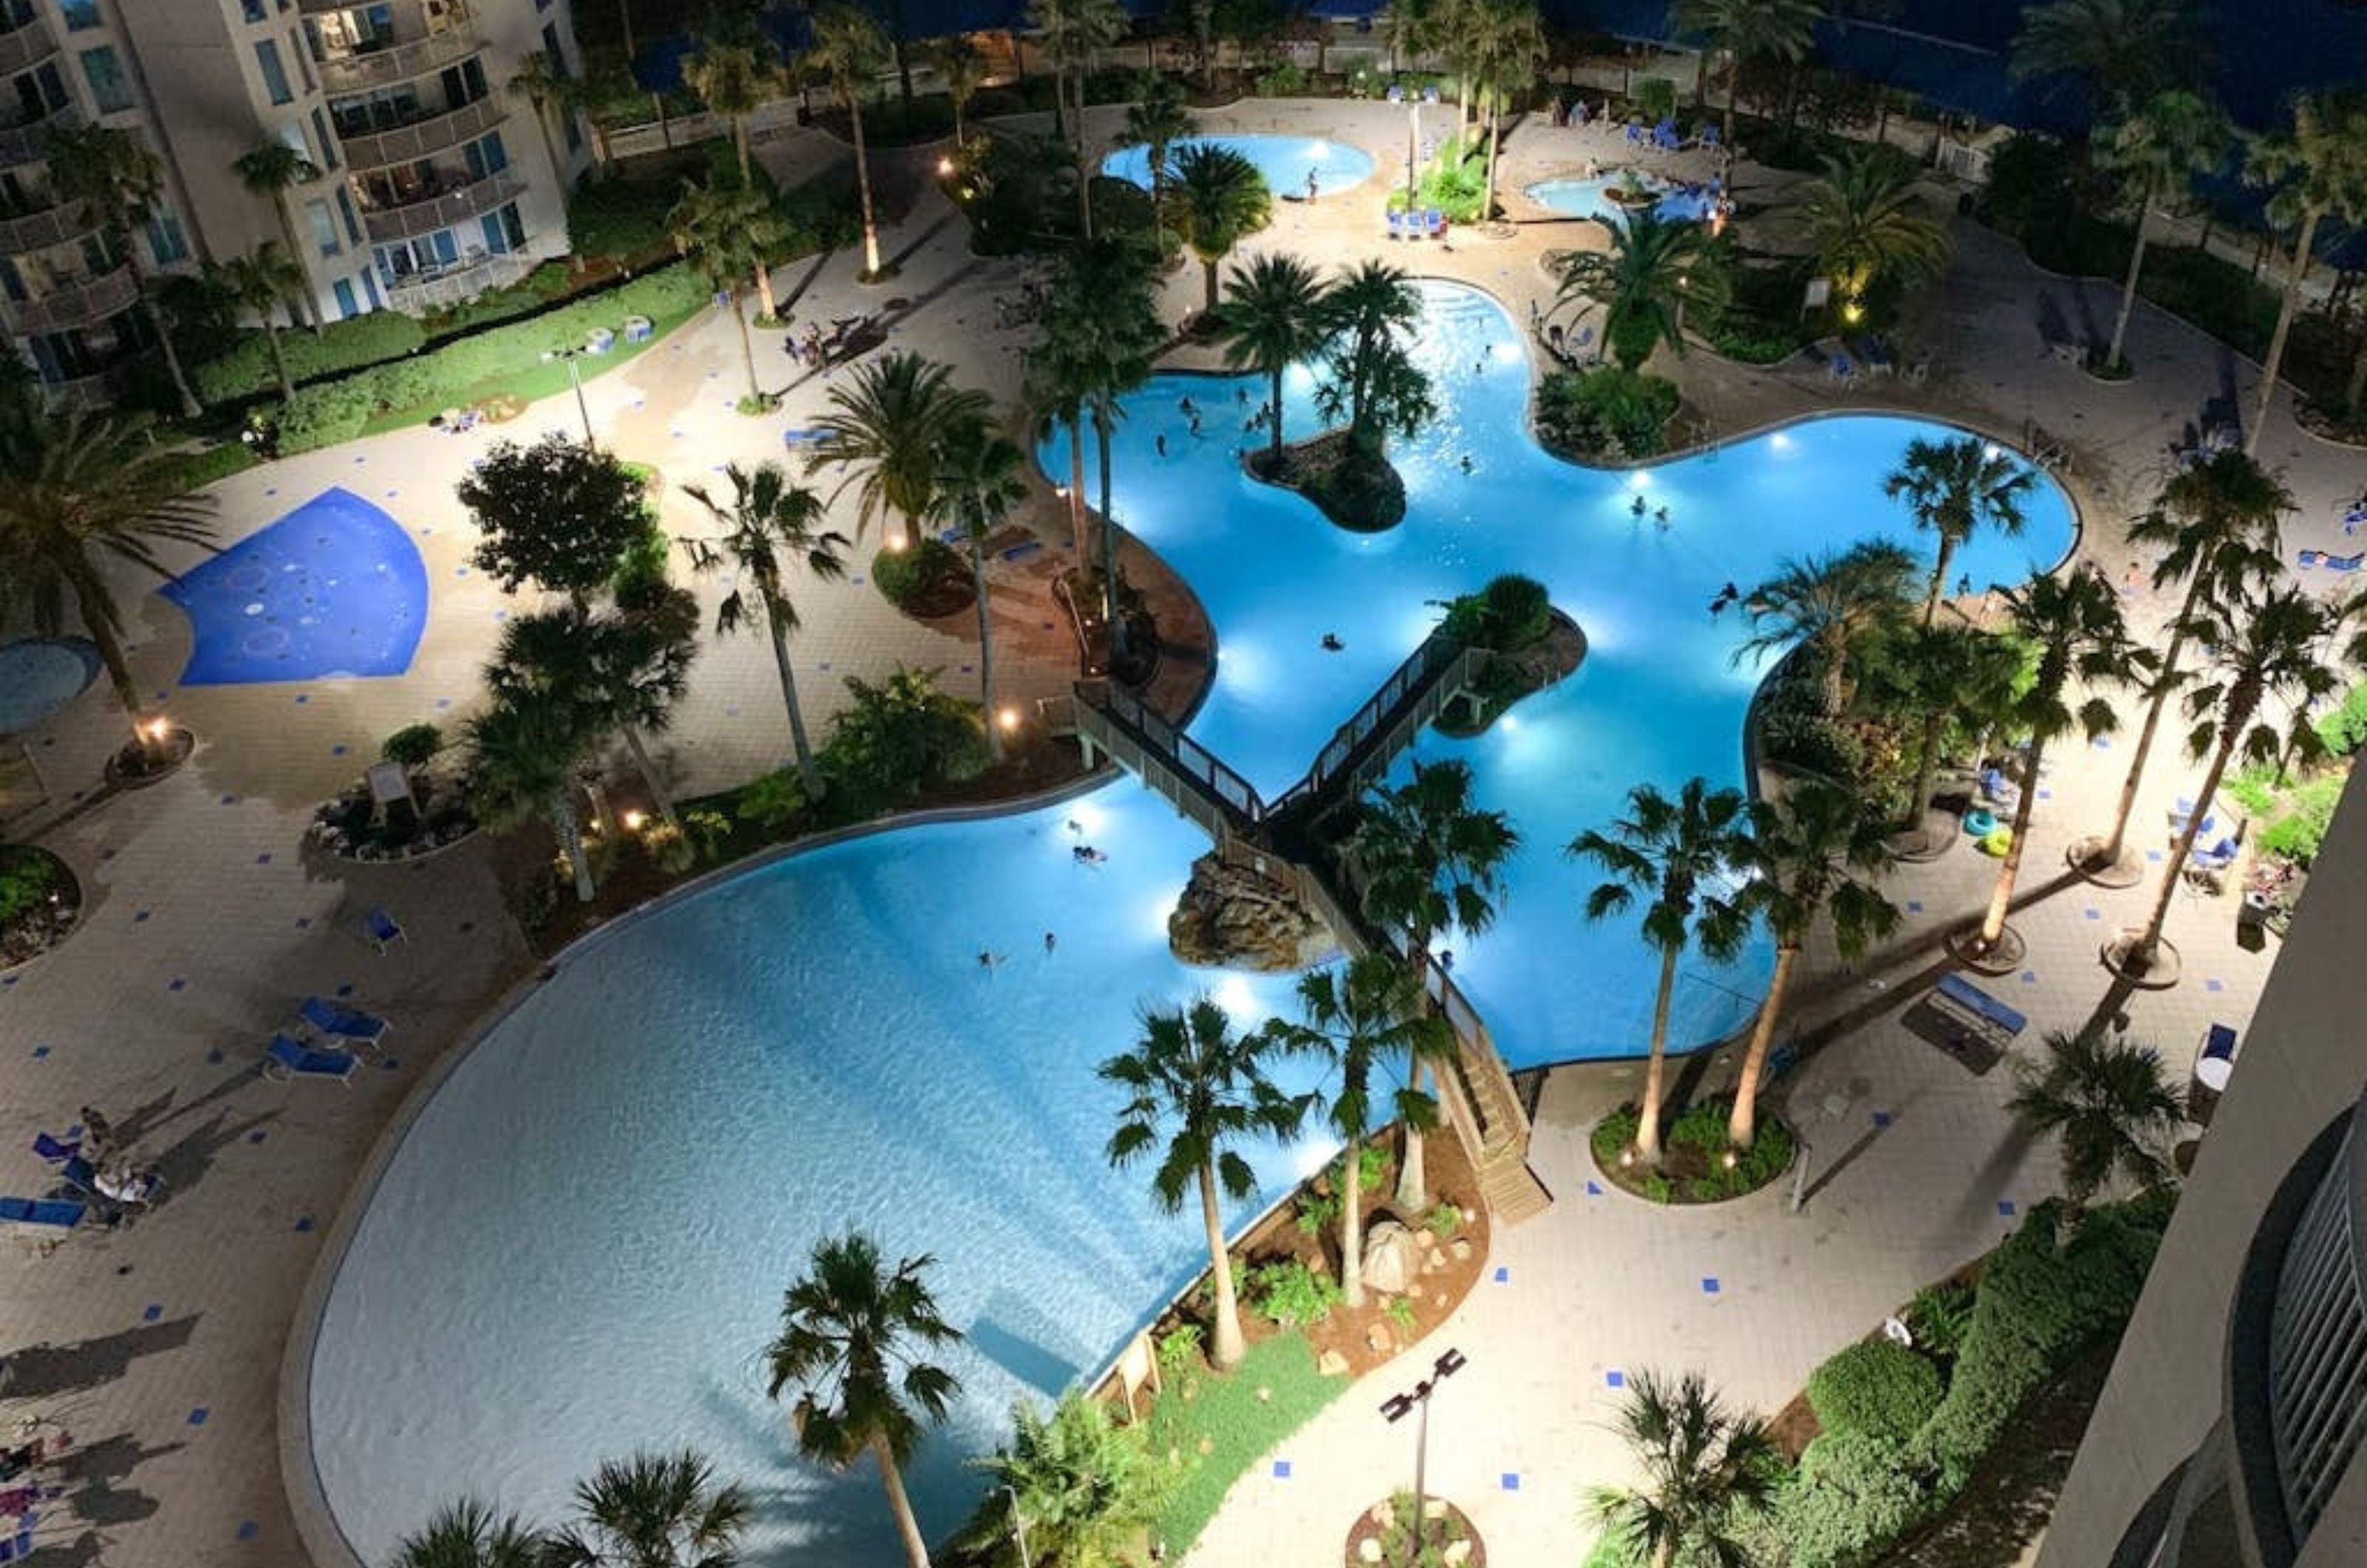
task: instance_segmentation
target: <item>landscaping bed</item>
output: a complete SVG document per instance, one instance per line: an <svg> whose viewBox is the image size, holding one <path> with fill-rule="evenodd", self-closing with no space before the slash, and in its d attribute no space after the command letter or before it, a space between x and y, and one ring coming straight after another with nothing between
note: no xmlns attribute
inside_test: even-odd
<svg viewBox="0 0 2367 1568"><path fill-rule="evenodd" d="M1728 1124L1732 1098L1722 1096L1696 1102L1667 1124L1662 1140L1662 1160L1657 1168L1629 1158L1641 1122L1637 1107L1630 1102L1605 1115L1590 1134L1590 1147L1604 1179L1629 1193L1657 1203L1684 1205L1725 1202L1763 1189L1788 1170L1796 1154L1796 1138L1787 1124L1763 1108L1757 1116L1754 1141L1749 1150L1734 1152L1729 1165Z"/></svg>
<svg viewBox="0 0 2367 1568"><path fill-rule="evenodd" d="M478 826L466 803L464 781L440 773L425 773L411 778L413 806L392 805L381 810L374 806L367 783L357 784L316 809L306 837L319 851L338 858L368 863L411 860L449 847L475 831Z"/></svg>
<svg viewBox="0 0 2367 1568"><path fill-rule="evenodd" d="M77 923L84 901L79 882L64 861L48 850L29 845L0 845L0 969L10 968L37 958L63 942Z"/></svg>
<svg viewBox="0 0 2367 1568"><path fill-rule="evenodd" d="M902 549L883 547L874 556L869 569L874 587L902 613L918 619L935 619L970 609L977 600L973 570L962 552L934 537L924 537Z"/></svg>
<svg viewBox="0 0 2367 1568"><path fill-rule="evenodd" d="M1251 454L1245 462L1253 478L1303 493L1332 523L1353 533L1377 533L1392 528L1404 519L1406 498L1402 479L1381 450L1354 441L1346 431L1331 431L1308 441L1285 446L1278 467L1270 447Z"/></svg>
<svg viewBox="0 0 2367 1568"><path fill-rule="evenodd" d="M1411 1524L1416 1500L1410 1492L1399 1491L1359 1515L1347 1538L1343 1568L1485 1568L1487 1558L1484 1543L1466 1513L1453 1503L1434 1495L1422 1500L1425 1521L1418 1560Z"/></svg>

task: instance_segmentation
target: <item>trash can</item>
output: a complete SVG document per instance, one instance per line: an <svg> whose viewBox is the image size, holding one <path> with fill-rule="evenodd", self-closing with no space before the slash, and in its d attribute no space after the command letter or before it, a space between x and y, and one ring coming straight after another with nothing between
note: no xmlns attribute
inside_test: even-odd
<svg viewBox="0 0 2367 1568"><path fill-rule="evenodd" d="M2271 910L2271 903L2267 894L2256 891L2247 891L2237 912L2237 931L2265 931Z"/></svg>

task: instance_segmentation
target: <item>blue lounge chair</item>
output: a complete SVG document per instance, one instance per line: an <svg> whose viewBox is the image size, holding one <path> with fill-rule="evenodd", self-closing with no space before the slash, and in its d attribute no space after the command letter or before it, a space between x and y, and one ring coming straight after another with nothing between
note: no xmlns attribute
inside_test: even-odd
<svg viewBox="0 0 2367 1568"><path fill-rule="evenodd" d="M2198 848L2190 854L2189 863L2191 868L2210 872L2223 871L2232 864L2242 847L2233 835L2224 835L2207 849Z"/></svg>
<svg viewBox="0 0 2367 1568"><path fill-rule="evenodd" d="M281 1034L274 1036L263 1069L265 1076L287 1082L297 1077L326 1077L341 1083L348 1082L357 1066L357 1057L348 1051L309 1047Z"/></svg>
<svg viewBox="0 0 2367 1568"><path fill-rule="evenodd" d="M362 1010L313 996L306 998L299 1010L303 1021L343 1049L373 1048L381 1043L391 1026L384 1020Z"/></svg>
<svg viewBox="0 0 2367 1568"><path fill-rule="evenodd" d="M2306 569L2316 566L2327 558L2325 553L2315 549L2304 548L2297 551L2297 560L2300 568Z"/></svg>
<svg viewBox="0 0 2367 1568"><path fill-rule="evenodd" d="M367 939L383 954L395 943L407 943L407 933L388 911L381 907L371 908L366 916L364 929Z"/></svg>
<svg viewBox="0 0 2367 1568"><path fill-rule="evenodd" d="M2346 573L2359 571L2363 562L2367 562L2367 552L2340 558L2328 555L2321 557L2321 565L2331 570Z"/></svg>
<svg viewBox="0 0 2367 1568"><path fill-rule="evenodd" d="M1947 1010L1969 1015L1984 1028L1999 1031L2010 1039L2019 1035L2027 1026L2027 1016L1953 972L1938 977L1931 998Z"/></svg>
<svg viewBox="0 0 2367 1568"><path fill-rule="evenodd" d="M49 1163L57 1164L77 1156L81 1152L83 1142L82 1138L59 1139L45 1132L38 1132L33 1144L33 1150L39 1157Z"/></svg>
<svg viewBox="0 0 2367 1568"><path fill-rule="evenodd" d="M1448 230L1448 220L1442 209L1428 209L1425 214L1425 225L1429 237L1443 240Z"/></svg>
<svg viewBox="0 0 2367 1568"><path fill-rule="evenodd" d="M79 1201L58 1200L37 1200L14 1197L0 1197L0 1221L72 1230L82 1223L88 1213L88 1205Z"/></svg>
<svg viewBox="0 0 2367 1568"><path fill-rule="evenodd" d="M1387 238L1391 241L1397 241L1404 237L1403 214L1394 209L1386 213Z"/></svg>
<svg viewBox="0 0 2367 1568"><path fill-rule="evenodd" d="M0 1538L0 1563L23 1562L31 1556L34 1547L34 1534L39 1513L29 1509L19 1516L12 1534Z"/></svg>
<svg viewBox="0 0 2367 1568"><path fill-rule="evenodd" d="M103 1204L108 1201L96 1188L97 1173L88 1159L77 1154L67 1158L60 1168L60 1179L84 1200Z"/></svg>

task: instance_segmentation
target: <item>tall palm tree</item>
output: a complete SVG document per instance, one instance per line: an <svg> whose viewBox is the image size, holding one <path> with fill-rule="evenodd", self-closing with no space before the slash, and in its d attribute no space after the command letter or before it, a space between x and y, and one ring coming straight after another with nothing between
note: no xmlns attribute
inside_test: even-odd
<svg viewBox="0 0 2367 1568"><path fill-rule="evenodd" d="M1932 533L1937 539L1936 557L1923 616L1926 626L1933 622L1954 552L1984 525L2009 536L2019 536L2025 524L2022 502L2036 486L2035 473L2005 449L1974 435L1938 441L1919 437L1910 440L1899 468L1885 478L1885 494L1894 500L1905 497L1917 525Z"/></svg>
<svg viewBox="0 0 2367 1568"><path fill-rule="evenodd" d="M549 127L553 111L566 112L571 79L547 51L538 50L524 56L517 70L505 84L510 96L527 103L554 179L565 183L565 166L561 159ZM743 147L742 180L745 175ZM685 77L690 62L685 62Z"/></svg>
<svg viewBox="0 0 2367 1568"><path fill-rule="evenodd" d="M1727 89L1721 136L1730 146L1733 136L1739 73L1746 62L1768 58L1797 62L1806 56L1816 26L1824 18L1824 7L1811 0L1677 0L1672 16L1679 31L1702 34L1708 39L1708 52L1725 56ZM1707 75L1705 57L1703 76Z"/></svg>
<svg viewBox="0 0 2367 1568"><path fill-rule="evenodd" d="M167 544L214 548L215 497L182 492L164 449L150 441L144 419L72 412L30 432L30 438L0 442L0 607L26 612L40 635L55 637L63 629L68 601L97 651L139 746L151 757L162 738L142 723L142 702L122 646L122 607L106 579L104 563L111 558L168 581L175 575L157 552Z"/></svg>
<svg viewBox="0 0 2367 1568"><path fill-rule="evenodd" d="M728 503L719 502L703 484L685 486L685 492L724 532L716 539L691 537L681 540L697 570L704 571L728 565L734 570L733 586L718 607L717 630L725 636L751 623L761 608L790 725L795 759L809 796L819 796L823 784L806 732L787 642L800 622L787 574L798 558L817 581L834 581L845 576L844 552L851 544L843 535L821 528L825 507L814 491L793 486L780 465L767 461L752 473L734 463L724 471L731 491Z"/></svg>
<svg viewBox="0 0 2367 1568"><path fill-rule="evenodd" d="M1090 69L1097 53L1125 35L1129 26L1128 15L1117 0L1033 0L1026 17L1055 68L1056 115L1070 135L1079 171L1080 232L1089 240L1093 234L1090 192L1092 178L1085 148L1083 124ZM1074 110L1066 109L1062 96L1064 85L1073 84Z"/></svg>
<svg viewBox="0 0 2367 1568"><path fill-rule="evenodd" d="M855 486L859 532L877 519L895 524L886 541L890 550L903 547L912 523L930 511L945 447L950 435L965 423L987 417L991 405L984 393L954 386L951 367L910 351L897 351L857 364L849 378L834 383L829 393L829 410L813 422L819 435L808 461L809 476L830 467L842 475L840 490Z"/></svg>
<svg viewBox="0 0 2367 1568"><path fill-rule="evenodd" d="M890 45L872 17L853 6L833 0L813 13L812 39L800 63L807 72L828 85L849 114L856 172L865 258L864 278L877 278L882 272L878 224L862 117L862 97L889 61Z"/></svg>
<svg viewBox="0 0 2367 1568"><path fill-rule="evenodd" d="M986 56L967 34L955 33L931 41L926 48L926 60L945 86L954 118L954 135L957 152L967 149L966 112L968 105L986 82L989 67Z"/></svg>
<svg viewBox="0 0 2367 1568"><path fill-rule="evenodd" d="M686 693L689 668L696 657L697 603L688 594L663 585L639 597L635 611L602 615L571 604L513 617L504 624L496 656L485 672L489 687L497 701L574 703L583 707L586 733L621 735L665 822L680 827L671 799L647 750L644 733L666 728L674 706Z"/></svg>
<svg viewBox="0 0 2367 1568"><path fill-rule="evenodd" d="M2186 676L2180 663L2191 628L2205 596L2271 582L2281 573L2280 521L2297 505L2282 480L2242 451L2222 450L2193 461L2167 480L2153 508L2127 527L2130 546L2162 551L2151 581L2157 592L2184 583L2184 593L2170 625L2151 686L2145 719L2122 787L2112 830L2101 841L2090 840L2075 851L2079 865L2099 870L2117 866L2150 750L2169 699Z"/></svg>
<svg viewBox="0 0 2367 1568"><path fill-rule="evenodd" d="M1264 1064L1279 1042L1264 1030L1234 1033L1225 1009L1205 995L1184 1008L1141 1013L1141 1033L1133 1051L1104 1061L1097 1075L1127 1094L1106 1152L1111 1165L1122 1168L1153 1154L1152 1196L1163 1212L1175 1214L1196 1188L1216 1294L1211 1361L1220 1371L1238 1362L1244 1348L1219 1197L1240 1202L1257 1192L1255 1174L1237 1145L1259 1134L1283 1139L1295 1135L1308 1109L1306 1101L1286 1097L1271 1080Z"/></svg>
<svg viewBox="0 0 2367 1568"><path fill-rule="evenodd" d="M1124 649L1127 625L1118 612L1114 501L1113 434L1125 412L1125 397L1147 382L1166 333L1158 312L1152 268L1154 253L1129 239L1114 237L1079 242L1059 257L1044 311L1039 378L1056 397L1073 392L1080 420L1091 422L1095 439L1100 502L1100 577L1104 615L1112 631L1114 651Z"/></svg>
<svg viewBox="0 0 2367 1568"><path fill-rule="evenodd" d="M2024 775L2015 808L2011 832L1984 917L1968 947L1976 957L1994 953L2005 938L2007 919L2027 841L2047 745L2076 728L2090 739L2117 728L2117 710L2095 688L2132 682L2153 661L2129 641L2117 592L2103 572L2078 568L2065 574L2037 578L2005 595L2013 630L2038 653L2034 679L2011 706L2011 723L2027 738ZM2075 681L2089 691L2086 700L2074 708L2069 689Z"/></svg>
<svg viewBox="0 0 2367 1568"><path fill-rule="evenodd" d="M1477 46L1477 82L1486 104L1486 138L1483 217L1494 217L1502 107L1507 96L1526 92L1535 82L1537 71L1546 55L1544 27L1535 0L1479 0L1468 13ZM1784 5L1796 0L1777 0Z"/></svg>
<svg viewBox="0 0 2367 1568"><path fill-rule="evenodd" d="M1331 335L1331 323L1325 285L1314 268L1291 254L1273 254L1258 256L1232 272L1218 315L1227 367L1265 374L1271 386L1271 472L1279 479L1284 449L1284 376L1290 365L1318 354Z"/></svg>
<svg viewBox="0 0 2367 1568"><path fill-rule="evenodd" d="M641 1450L624 1461L607 1461L574 1489L577 1519L555 1530L543 1549L542 1568L731 1568L739 1560L739 1544L753 1515L752 1500L737 1484L717 1484L709 1462L687 1448L670 1454Z"/></svg>
<svg viewBox="0 0 2367 1568"><path fill-rule="evenodd" d="M1133 1562L1142 1533L1153 1523L1165 1490L1160 1462L1150 1455L1139 1431L1115 1423L1107 1402L1073 1388L1063 1393L1048 1417L1025 1398L1014 1403L1012 1437L996 1453L967 1462L988 1478L990 1494L1008 1493L1008 1512L998 1503L979 1512L955 1549L977 1553L965 1559L998 1568L1019 1568L1036 1562L1084 1568L1123 1568ZM1024 1541L1025 1559L1010 1554L1014 1537Z"/></svg>
<svg viewBox="0 0 2367 1568"><path fill-rule="evenodd" d="M301 266L275 242L265 241L247 255L232 257L212 268L212 276L227 296L261 322L266 337L266 346L283 399L293 399L297 389L289 368L275 310L285 305L293 321L306 280Z"/></svg>
<svg viewBox="0 0 2367 1568"><path fill-rule="evenodd" d="M1426 991L1433 938L1452 926L1473 937L1491 927L1505 889L1504 871L1521 840L1503 812L1478 808L1471 799L1471 770L1459 760L1429 764L1416 761L1405 784L1377 786L1363 800L1348 847L1364 917L1385 929L1405 932L1405 950L1415 984ZM1396 1201L1409 1213L1429 1209L1423 1143L1420 1129L1407 1124ZM1421 1066L1417 1062L1409 1087L1421 1089Z"/></svg>
<svg viewBox="0 0 2367 1568"><path fill-rule="evenodd" d="M1393 78L1404 66L1433 46L1438 24L1439 0L1386 0L1378 25L1388 51L1388 70Z"/></svg>
<svg viewBox="0 0 2367 1568"><path fill-rule="evenodd" d="M1361 1150L1380 1126L1394 1119L1419 1134L1436 1128L1438 1103L1417 1087L1425 1063L1433 1068L1455 1055L1454 1033L1443 1020L1429 1012L1421 987L1398 956L1377 949L1359 955L1341 968L1314 970L1302 977L1297 988L1303 1022L1274 1021L1270 1027L1285 1048L1319 1056L1339 1074L1338 1086L1328 1096L1326 1119L1343 1143L1339 1279L1349 1307L1363 1306ZM1373 1080L1386 1062L1405 1061L1403 1087L1376 1092Z"/></svg>
<svg viewBox="0 0 2367 1568"><path fill-rule="evenodd" d="M2269 207L2273 220L2298 225L2278 317L2264 362L2259 396L2245 450L2256 451L2273 398L2304 277L2315 257L2315 242L2319 224L2329 216L2355 224L2367 217L2367 93L2349 90L2300 96L2293 105L2292 130L2252 142L2246 176L2255 183L2278 186Z"/></svg>
<svg viewBox="0 0 2367 1568"><path fill-rule="evenodd" d="M1333 377L1319 391L1319 412L1334 421L1344 412L1351 434L1361 443L1378 445L1383 430L1392 423L1382 405L1391 402L1389 383L1411 367L1400 345L1421 318L1421 294L1405 272L1384 262L1366 260L1342 276L1325 293L1327 334L1332 345L1329 359Z"/></svg>
<svg viewBox="0 0 2367 1568"><path fill-rule="evenodd" d="M787 240L787 229L774 204L753 187L686 185L684 196L668 214L666 223L677 250L689 256L711 288L728 296L739 333L748 389L744 408L753 413L770 406L758 380L744 305L752 277L764 296L759 306L770 314L768 260Z"/></svg>
<svg viewBox="0 0 2367 1568"><path fill-rule="evenodd" d="M1203 141L1187 146L1172 159L1177 222L1184 238L1204 267L1204 317L1213 321L1218 309L1218 267L1240 240L1266 228L1271 220L1273 197L1260 171L1246 156L1230 147Z"/></svg>
<svg viewBox="0 0 2367 1568"><path fill-rule="evenodd" d="M1635 1152L1648 1164L1659 1163L1666 1039L1679 959L1694 945L1714 962L1728 962L1738 953L1750 931L1748 904L1726 890L1734 871L1748 856L1745 800L1737 789L1711 790L1704 778L1688 779L1673 801L1648 782L1629 791L1629 817L1615 820L1608 831L1588 829L1570 841L1565 852L1600 867L1610 878L1591 890L1584 906L1588 920L1598 921L1630 908L1639 893L1647 898L1642 934L1661 957L1644 1091Z"/></svg>
<svg viewBox="0 0 2367 1568"><path fill-rule="evenodd" d="M1810 780L1790 787L1780 801L1754 800L1749 807L1750 830L1738 864L1756 877L1745 896L1750 912L1764 919L1776 945L1775 966L1746 1053L1729 1120L1729 1143L1746 1149L1754 1142L1756 1095L1795 965L1819 915L1829 909L1837 945L1844 962L1854 962L1874 941L1887 938L1897 928L1900 914L1869 880L1888 871L1894 861L1880 816L1854 793L1841 785Z"/></svg>
<svg viewBox="0 0 2367 1568"><path fill-rule="evenodd" d="M794 1384L801 1390L790 1416L800 1453L842 1471L867 1452L875 1459L911 1568L928 1568L927 1551L900 1476L929 1425L942 1423L960 1386L953 1373L921 1358L962 1337L942 1314L924 1276L935 1262L932 1256L908 1257L888 1270L876 1240L857 1230L817 1243L806 1274L785 1292L779 1334L766 1349L769 1397Z"/></svg>
<svg viewBox="0 0 2367 1568"><path fill-rule="evenodd" d="M1679 356L1683 355L1682 316L1688 307L1714 311L1723 306L1731 291L1729 278L1704 224L1662 219L1656 211L1635 211L1609 229L1607 252L1575 251L1564 261L1558 299L1580 299L1600 306L1604 312L1603 341L1620 364L1631 371L1639 368L1663 342Z"/></svg>
<svg viewBox="0 0 2367 1568"><path fill-rule="evenodd" d="M471 1497L437 1510L424 1529L402 1539L391 1568L542 1568L546 1548L544 1539L523 1525L515 1515L498 1517L488 1505Z"/></svg>
<svg viewBox="0 0 2367 1568"><path fill-rule="evenodd" d="M991 756L999 762L1002 755L1002 729L995 702L991 605L986 571L987 540L1026 496L1025 454L982 416L959 423L948 434L940 450L930 519L959 529L967 545L972 570L980 645L979 660L980 699Z"/></svg>
<svg viewBox="0 0 2367 1568"><path fill-rule="evenodd" d="M2155 1049L2117 1041L2096 1028L2077 1032L2049 1031L2044 1039L2048 1058L2043 1066L2023 1064L2019 1075L2019 1089L2008 1106L2024 1129L2034 1135L2057 1135L2067 1205L2075 1216L2118 1175L2143 1191L2169 1182L2172 1169L2161 1151L2184 1119L2184 1108L2162 1078L2160 1056Z"/></svg>
<svg viewBox="0 0 2367 1568"><path fill-rule="evenodd" d="M1877 284L1889 278L1908 282L1944 270L1953 248L1946 230L1928 214L1914 189L1919 172L1915 163L1886 144L1857 146L1824 160L1822 176L1805 184L1798 205L1821 272L1834 280L1844 320L1854 322L1862 313L1868 292Z"/></svg>
<svg viewBox="0 0 2367 1568"><path fill-rule="evenodd" d="M1696 1371L1674 1381L1648 1370L1629 1376L1626 1397L1615 1426L1643 1472L1637 1485L1596 1486L1588 1493L1588 1513L1658 1568L1670 1568L1679 1561L1736 1565L1749 1561L1736 1530L1748 1516L1765 1513L1772 1503L1781 1454L1760 1419L1727 1409Z"/></svg>
<svg viewBox="0 0 2367 1568"><path fill-rule="evenodd" d="M1953 723L1984 733L2007 722L2024 670L2021 649L2010 640L1971 626L1911 624L1895 627L1886 637L1881 656L1870 662L1879 680L1874 700L1885 710L1917 727L1916 765L1901 825L1914 839L1908 854L1931 848L1933 833L1951 840L1962 830L1955 818L1947 818L1943 827L1925 829L1944 730Z"/></svg>
<svg viewBox="0 0 2367 1568"><path fill-rule="evenodd" d="M1165 252L1164 212L1170 151L1176 142L1191 137L1195 128L1181 84L1159 73L1145 73L1140 80L1138 100L1128 107L1124 126L1116 140L1117 146L1143 146L1150 181L1154 235L1162 255Z"/></svg>
<svg viewBox="0 0 2367 1568"><path fill-rule="evenodd" d="M726 121L734 143L741 185L747 186L752 179L749 124L751 117L777 89L778 70L752 45L703 42L698 51L682 62L682 80L711 113Z"/></svg>
<svg viewBox="0 0 2367 1568"><path fill-rule="evenodd" d="M517 694L500 699L464 723L471 809L481 822L503 830L540 817L550 824L571 869L579 902L591 902L596 887L573 797L577 772L597 731L595 716L569 694L535 690L533 682L520 676L493 682Z"/></svg>
<svg viewBox="0 0 2367 1568"><path fill-rule="evenodd" d="M232 169L245 190L273 204L289 259L294 260L305 254L292 207L294 188L319 179L323 171L307 155L281 141L266 141L232 161ZM318 311L309 298L305 294L290 298L299 326L309 323L316 333L323 329Z"/></svg>
<svg viewBox="0 0 2367 1568"><path fill-rule="evenodd" d="M2185 697L2186 713L2195 723L2187 739L2191 756L2210 759L2184 826L2176 835L2146 925L2115 945L2120 969L2144 975L2156 962L2169 907L2198 834L2232 760L2269 762L2294 745L2306 746L2316 739L2306 721L2308 706L2337 690L2339 679L2329 665L2329 644L2339 629L2339 616L2296 582L2275 587L2222 583L2203 594L2185 635L2204 650L2210 667ZM2288 708L2282 726L2262 718L2272 702Z"/></svg>
<svg viewBox="0 0 2367 1568"><path fill-rule="evenodd" d="M2200 76L2203 55L2190 0L2052 0L2025 11L2008 62L2008 75L2015 81L2067 76L2082 83L2092 116L2100 118L2169 87L2184 85Z"/></svg>
<svg viewBox="0 0 2367 1568"><path fill-rule="evenodd" d="M2193 180L2220 167L2235 137L2226 116L2217 105L2195 92L2171 88L2151 96L2112 124L2099 140L2098 162L2121 177L2133 191L2135 204L2135 234L2121 303L2102 368L2122 367L2125 337L2146 255L2153 208L2164 195L2190 188Z"/></svg>
<svg viewBox="0 0 2367 1568"><path fill-rule="evenodd" d="M1815 646L1821 676L1823 713L1837 717L1846 705L1850 671L1862 646L1903 618L1913 558L1905 547L1886 539L1873 539L1840 552L1782 561L1775 575L1755 588L1742 602L1753 632L1733 652L1735 663L1807 642Z"/></svg>
<svg viewBox="0 0 2367 1568"><path fill-rule="evenodd" d="M138 231L146 227L158 210L163 196L163 163L134 132L99 126L68 126L57 130L51 137L47 159L53 190L63 201L83 203L96 220L109 250L120 255L130 271L143 315L157 339L184 417L194 419L203 412L185 373L176 344L157 303L150 294L140 257Z"/></svg>
<svg viewBox="0 0 2367 1568"><path fill-rule="evenodd" d="M1071 547L1080 567L1093 558L1088 532L1084 430L1092 388L1099 381L1093 339L1099 334L1090 322L1065 324L1056 311L1048 310L1038 340L1025 350L1026 369L1023 395L1041 439L1058 428L1068 434L1069 478L1061 487L1071 527Z"/></svg>

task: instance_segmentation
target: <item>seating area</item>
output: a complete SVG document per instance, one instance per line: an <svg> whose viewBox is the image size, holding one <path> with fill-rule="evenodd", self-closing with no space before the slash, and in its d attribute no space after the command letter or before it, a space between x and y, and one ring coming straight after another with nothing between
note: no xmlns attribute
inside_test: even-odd
<svg viewBox="0 0 2367 1568"><path fill-rule="evenodd" d="M1442 209L1432 208L1427 209L1404 211L1391 210L1387 215L1387 235L1388 239L1417 241L1428 239L1444 240L1449 224Z"/></svg>

